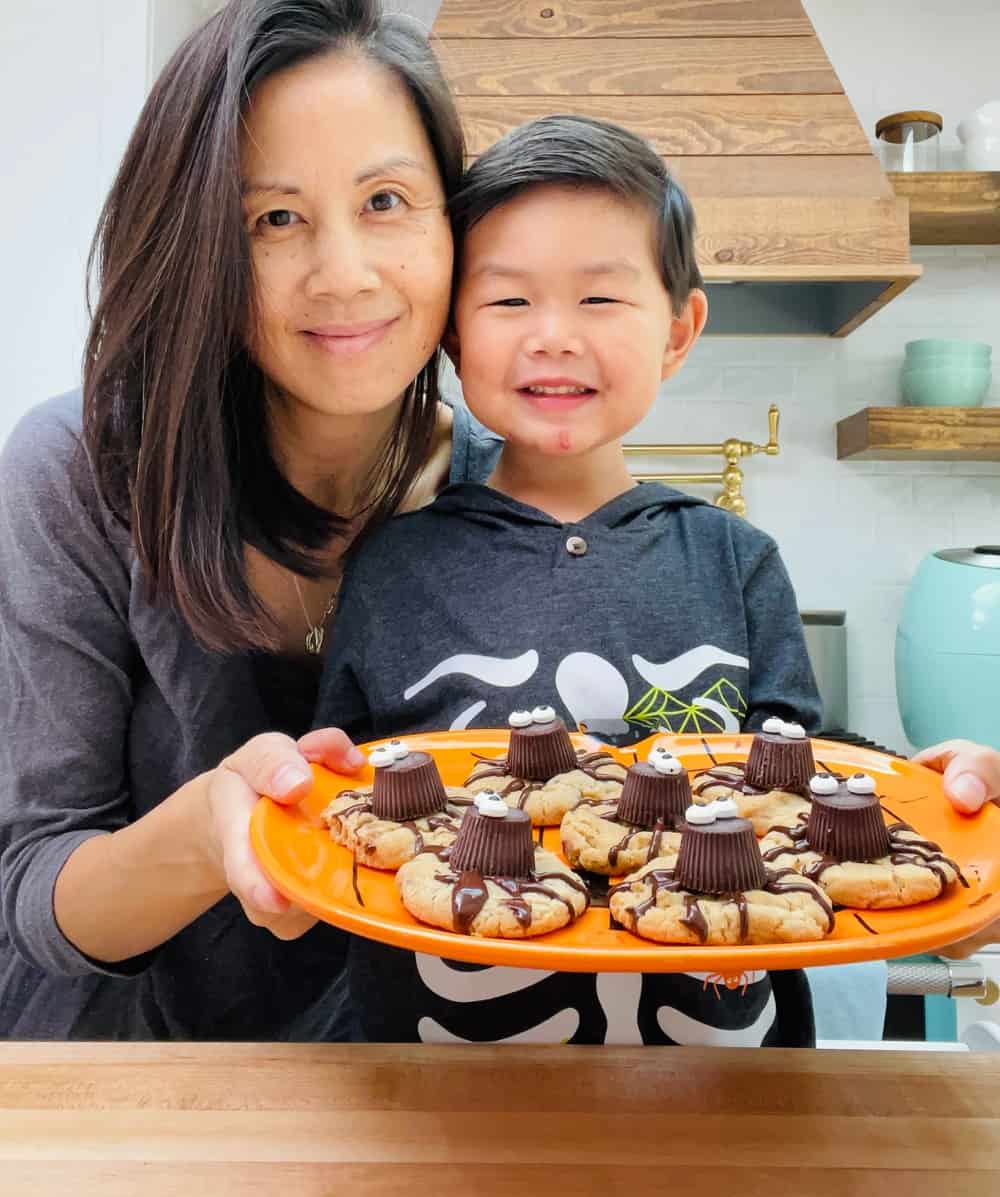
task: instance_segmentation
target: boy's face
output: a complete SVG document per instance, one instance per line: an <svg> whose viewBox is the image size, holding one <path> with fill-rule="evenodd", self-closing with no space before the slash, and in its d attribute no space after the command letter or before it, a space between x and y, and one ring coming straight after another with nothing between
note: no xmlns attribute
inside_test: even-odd
<svg viewBox="0 0 1000 1197"><path fill-rule="evenodd" d="M692 337L690 313L676 321L654 257L652 220L646 212L599 190L548 186L532 189L490 212L467 235L454 309L454 335L451 346L467 403L478 419L515 446L558 455L584 453L617 440L642 420L655 400L659 383L680 366L701 325Z"/></svg>

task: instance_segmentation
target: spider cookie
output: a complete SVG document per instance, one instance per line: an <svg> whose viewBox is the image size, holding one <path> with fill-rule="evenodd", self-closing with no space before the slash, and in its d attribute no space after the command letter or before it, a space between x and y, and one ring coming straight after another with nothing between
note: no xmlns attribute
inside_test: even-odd
<svg viewBox="0 0 1000 1197"><path fill-rule="evenodd" d="M966 883L957 864L942 853L940 846L923 838L904 822L885 824L873 777L860 772L842 780L828 773L819 773L811 779L812 807L806 820L795 827L773 829L760 843L764 861L780 868L791 868L817 883L836 904L865 909L902 908L932 899L957 880Z"/></svg>
<svg viewBox="0 0 1000 1197"><path fill-rule="evenodd" d="M560 828L563 852L570 866L610 876L630 872L654 858L676 854L681 837L674 829L692 800L688 776L679 760L663 748L654 748L645 762L636 761L627 771L620 797L597 803L582 801L564 815Z"/></svg>
<svg viewBox="0 0 1000 1197"><path fill-rule="evenodd" d="M661 943L726 945L808 941L821 939L834 928L833 904L817 885L789 869L773 871L764 864L750 821L738 817L735 800L724 799L688 808L675 865L668 859L653 860L613 888L610 899L610 912L623 926L642 937Z"/></svg>
<svg viewBox="0 0 1000 1197"><path fill-rule="evenodd" d="M509 806L496 791L480 791L465 816L453 844L421 853L399 869L396 879L403 905L418 920L444 929L482 937L511 938L535 937L568 925L584 912L589 902L587 887L559 858L534 843L530 818L526 812Z"/></svg>
<svg viewBox="0 0 1000 1197"><path fill-rule="evenodd" d="M427 753L410 750L404 742L396 740L372 750L368 760L375 768L374 786L344 790L323 810L322 818L334 840L351 849L359 862L379 869L394 870L429 846L441 846L451 843L457 835L462 816L462 807L448 804L451 799L469 798L467 791L458 787L445 787L432 757Z"/></svg>
<svg viewBox="0 0 1000 1197"><path fill-rule="evenodd" d="M740 816L751 820L756 835L763 836L774 826L791 826L807 816L809 809L809 780L816 771L810 741L801 725L770 717L754 736L746 762L724 762L700 773L691 787L696 802L728 797L735 800Z"/></svg>
<svg viewBox="0 0 1000 1197"><path fill-rule="evenodd" d="M566 812L581 801L598 801L619 796L626 770L605 751L576 751L564 723L549 706L540 706L531 711L513 711L509 718L511 732L507 756L496 759L482 759L464 783L473 792L489 789L498 792L508 804L528 813L534 826L558 826Z"/></svg>

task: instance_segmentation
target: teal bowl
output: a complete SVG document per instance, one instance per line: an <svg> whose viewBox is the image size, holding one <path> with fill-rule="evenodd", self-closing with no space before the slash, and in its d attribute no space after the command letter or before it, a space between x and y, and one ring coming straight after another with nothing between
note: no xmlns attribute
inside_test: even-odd
<svg viewBox="0 0 1000 1197"><path fill-rule="evenodd" d="M958 339L936 338L927 338L908 342L905 347L907 364L923 363L925 359L944 356L956 362L964 362L970 365L974 364L989 365L991 358L992 348L989 344Z"/></svg>
<svg viewBox="0 0 1000 1197"><path fill-rule="evenodd" d="M927 368L966 369L980 369L988 371L992 368L990 359L980 360L965 359L946 354L930 354L915 358L906 358L902 366L903 371L908 371Z"/></svg>
<svg viewBox="0 0 1000 1197"><path fill-rule="evenodd" d="M960 365L908 367L901 372L900 381L903 404L911 406L934 407L974 407L981 406L991 385L992 373L989 367L972 367Z"/></svg>

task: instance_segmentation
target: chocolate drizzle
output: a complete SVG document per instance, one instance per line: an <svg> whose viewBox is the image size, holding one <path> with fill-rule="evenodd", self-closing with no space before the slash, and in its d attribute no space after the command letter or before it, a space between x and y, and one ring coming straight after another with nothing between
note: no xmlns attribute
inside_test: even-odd
<svg viewBox="0 0 1000 1197"><path fill-rule="evenodd" d="M968 883L957 863L942 852L940 845L930 840L902 838L901 832L913 833L914 829L901 820L886 827L889 845L888 860L893 865L913 865L925 868L937 877L944 889L952 881L942 866L946 865L954 871L963 886L968 887ZM769 863L784 855L800 856L814 853L806 837L806 823L793 829L779 828L772 829L787 834L793 843L772 848L763 854L764 863ZM845 862L828 854L823 854L802 871L802 875L819 883L823 875L829 868Z"/></svg>
<svg viewBox="0 0 1000 1197"><path fill-rule="evenodd" d="M692 785L692 792L695 797L702 797L710 787L722 785L737 793L749 796L765 794L775 790L779 790L806 798L811 798L807 783L802 784L794 780L781 780L773 786L762 787L753 785L747 780L745 762L721 762L721 763L698 773Z"/></svg>
<svg viewBox="0 0 1000 1197"><path fill-rule="evenodd" d="M676 877L676 869L651 869L638 879L650 885L650 895L630 910L632 921L632 928L635 932L642 917L657 905L659 892L684 892L684 909L679 921L692 930L702 944L707 941L710 927L707 918L699 905L700 897L736 905L738 913L740 942L746 942L749 932L749 908L745 891L740 891L715 895L699 895L686 890ZM793 869L765 870L765 878L759 889L777 895L798 892L809 894L823 910L827 920L827 930L832 931L835 924L833 904L823 892L813 885L805 884ZM610 894L630 890L635 881L627 881L609 889Z"/></svg>
<svg viewBox="0 0 1000 1197"><path fill-rule="evenodd" d="M543 895L564 905L573 921L578 916L572 901L544 882L558 880L580 893L589 905L589 891L583 881L569 873L557 872L531 873L526 879L489 875L475 870L449 871L435 874L434 878L437 882L452 885L451 907L455 931L469 935L472 924L483 908L489 896L486 882L492 882L510 896L503 903L512 911L520 926L526 930L532 925L531 907L524 899L525 894L534 893ZM451 850L450 846L435 853L443 863L447 863Z"/></svg>
<svg viewBox="0 0 1000 1197"><path fill-rule="evenodd" d="M472 782L492 777L511 776L511 780L498 792L505 798L518 794L517 805L523 810L531 795L543 789L548 782L513 776L508 757L490 758L474 754L480 762L463 784L467 786ZM581 751L575 752L575 763L566 771L578 770L595 780L606 781L620 781L618 777L601 773L601 768L610 765L620 769L620 764L608 753L601 751Z"/></svg>
<svg viewBox="0 0 1000 1197"><path fill-rule="evenodd" d="M359 812L374 814L371 795L364 795L357 791L348 790L341 793L339 797L358 797L360 801L344 809L332 813L339 821ZM443 828L457 833L460 826L458 819L446 811L423 817L429 833ZM398 825L410 831L414 839L414 856L426 850L422 832L417 826L414 819L401 820ZM365 848L370 854L376 850L374 844L370 843ZM384 820L392 823L397 820Z"/></svg>
<svg viewBox="0 0 1000 1197"><path fill-rule="evenodd" d="M665 829L664 823L661 818L653 829L635 826L629 827L621 839L608 850L608 866L614 868L617 864L620 853L628 847L634 838L640 834L647 833L652 829L652 834L646 855L646 863L659 856L663 833Z"/></svg>

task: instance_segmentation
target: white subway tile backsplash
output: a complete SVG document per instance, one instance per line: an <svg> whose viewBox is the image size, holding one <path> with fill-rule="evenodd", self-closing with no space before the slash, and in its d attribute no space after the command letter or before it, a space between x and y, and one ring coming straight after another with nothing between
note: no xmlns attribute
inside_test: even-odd
<svg viewBox="0 0 1000 1197"><path fill-rule="evenodd" d="M677 429L690 428L700 440L711 420L718 436L763 441L769 401L780 405L780 456L743 460L749 518L777 539L803 608L844 608L847 613L849 666L849 717L852 729L901 752L908 749L896 707L893 655L896 622L906 588L922 557L934 550L961 544L1000 543L1000 462L836 461L835 423L866 406L891 406L899 401L898 380L907 341L938 335L990 342L1000 351L1000 247L948 247L915 247L914 258L925 265L924 278L846 340L704 338L691 361L720 373L719 401L696 417L684 413L688 400L670 404L669 390L649 423L658 425L661 408L674 440L683 439ZM988 403L1000 403L1000 368L998 364Z"/></svg>
<svg viewBox="0 0 1000 1197"><path fill-rule="evenodd" d="M776 368L772 365L748 365L724 367L721 372L722 393L727 401L748 402L758 406L764 397L768 403L793 402L799 394L801 368L783 365Z"/></svg>

